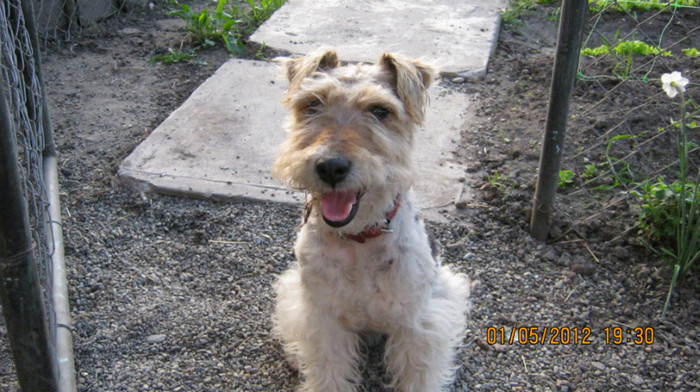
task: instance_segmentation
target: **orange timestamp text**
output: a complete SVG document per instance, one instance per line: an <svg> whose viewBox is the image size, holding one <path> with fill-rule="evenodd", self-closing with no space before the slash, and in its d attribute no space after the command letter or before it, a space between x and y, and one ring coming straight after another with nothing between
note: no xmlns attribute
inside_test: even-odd
<svg viewBox="0 0 700 392"><path fill-rule="evenodd" d="M498 344L503 345L509 344L530 345L590 345L594 343L603 343L607 345L631 344L650 345L654 343L654 327L638 327L634 328L612 327L602 328L601 340L597 339L590 327L539 327L535 326L525 327L515 327L510 328L500 327L488 327L486 333L486 342L490 345Z"/></svg>

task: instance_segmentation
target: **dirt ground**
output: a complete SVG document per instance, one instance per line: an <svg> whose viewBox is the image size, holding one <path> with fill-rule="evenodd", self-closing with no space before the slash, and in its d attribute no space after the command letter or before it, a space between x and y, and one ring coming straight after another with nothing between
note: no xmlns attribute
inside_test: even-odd
<svg viewBox="0 0 700 392"><path fill-rule="evenodd" d="M230 56L218 47L198 53L206 65L187 63L149 65L150 58L184 43L184 23L167 16L167 1L154 1L154 7L117 15L45 54L43 68L59 154L61 191L79 391L292 391L299 381L296 372L286 365L280 345L270 336L271 284L293 259L291 248L301 208L270 204L212 202L138 193L121 185L116 175L119 163ZM504 26L486 79L452 84L455 93L470 94L477 105L476 123L464 124L457 158L467 163L476 181L471 184L479 198L458 208L447 224L428 224L440 242L443 261L468 274L475 282L469 328L459 352L457 378L450 390L626 391L700 390L700 319L697 275L691 275L676 292L666 319L659 318L670 282L670 268L639 243L634 226L638 209L629 201L595 214L590 195L570 187L558 196L557 211L549 242L537 242L528 235L528 225L549 92L557 25L548 15L556 6L524 16L524 23ZM594 111L573 118L566 142L565 165L580 173L587 161L600 159L599 152L578 156L596 141L586 129L609 125L618 112L601 105ZM508 342L510 333L524 327L559 328L578 333L578 344ZM579 113L601 99L601 88L612 87L604 82L577 82L571 113ZM5 344L0 355L0 390L18 391ZM383 392L381 367L373 364L379 355L370 348L365 389ZM653 344L628 343L626 331L638 327L653 331ZM672 160L676 152L662 139L650 153L659 163ZM670 30L675 31L700 24L700 12L689 9ZM621 344L605 343L606 328L622 327L625 339ZM676 65L687 75L700 68L697 58ZM606 18L597 28L612 30L621 26L615 18ZM659 116L636 119L653 129ZM697 103L700 99L695 86L688 91ZM503 187L489 182L496 172ZM670 110L660 97L658 110ZM633 100L633 86L622 94ZM700 47L697 31L691 44ZM580 344L584 333L591 344Z"/></svg>

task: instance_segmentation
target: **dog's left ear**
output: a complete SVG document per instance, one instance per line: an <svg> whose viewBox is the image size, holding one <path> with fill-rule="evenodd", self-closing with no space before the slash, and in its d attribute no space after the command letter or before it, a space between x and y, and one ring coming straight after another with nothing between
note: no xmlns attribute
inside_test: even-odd
<svg viewBox="0 0 700 392"><path fill-rule="evenodd" d="M435 70L428 65L415 60L411 60L399 55L384 53L380 59L379 65L387 70L391 76L390 84L391 82L395 93L403 103L406 110L412 121L418 124L422 123L428 98L427 91L434 77Z"/></svg>

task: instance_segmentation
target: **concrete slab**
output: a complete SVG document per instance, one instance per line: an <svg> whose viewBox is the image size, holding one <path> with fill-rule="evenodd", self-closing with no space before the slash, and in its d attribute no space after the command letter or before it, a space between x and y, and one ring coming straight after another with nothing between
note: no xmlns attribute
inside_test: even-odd
<svg viewBox="0 0 700 392"><path fill-rule="evenodd" d="M499 33L500 19L499 10L506 7L507 0L388 0L381 1L313 0L289 0L250 37L252 41L294 53L306 54L324 46L336 48L346 61L375 61L382 52L400 52L412 58L423 58L438 66L442 72L470 77L480 77L485 74L489 58L495 47Z"/></svg>
<svg viewBox="0 0 700 392"><path fill-rule="evenodd" d="M304 202L304 195L286 189L270 175L270 168L276 156L278 146L285 136L282 126L286 114L280 102L287 82L282 79L277 65L267 62L234 59L227 62L211 77L206 81L141 144L121 164L119 174L123 180L139 189L217 199L249 199L297 203ZM417 204L427 213L436 212L455 203L463 193L465 168L455 163L451 151L459 144L459 127L471 114L469 96L448 91L437 85L430 89L431 105L427 112L425 128L417 134L417 156L420 173L416 186ZM438 218L439 214L433 214L432 219Z"/></svg>

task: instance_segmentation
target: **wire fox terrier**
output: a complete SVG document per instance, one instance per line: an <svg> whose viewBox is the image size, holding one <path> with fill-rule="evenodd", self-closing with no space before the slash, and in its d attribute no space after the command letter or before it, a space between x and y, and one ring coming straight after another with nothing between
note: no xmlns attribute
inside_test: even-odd
<svg viewBox="0 0 700 392"><path fill-rule="evenodd" d="M287 127L288 136L273 167L273 174L291 187L304 190L308 194L305 216L294 250L297 261L276 282L277 300L274 317L274 333L282 341L290 362L304 376L301 390L317 392L355 391L361 380L360 359L366 332L385 336L384 362L391 379L389 386L403 392L433 392L450 383L456 368L453 364L456 348L461 342L469 307L469 279L464 275L453 272L433 256L424 225L412 203L410 189L415 173L412 157L414 133L422 123L428 88L435 72L428 65L393 54L384 54L376 64L341 65L334 51L322 50L302 58L286 60L286 70L289 83L283 102L291 113Z"/></svg>

